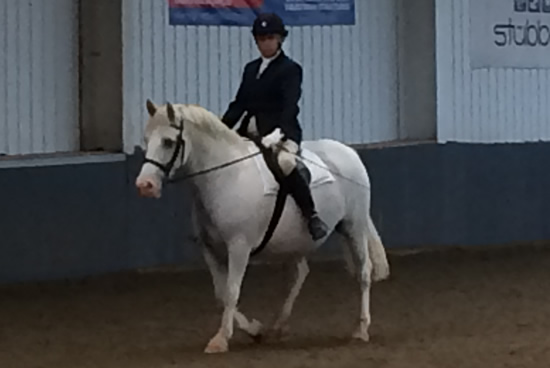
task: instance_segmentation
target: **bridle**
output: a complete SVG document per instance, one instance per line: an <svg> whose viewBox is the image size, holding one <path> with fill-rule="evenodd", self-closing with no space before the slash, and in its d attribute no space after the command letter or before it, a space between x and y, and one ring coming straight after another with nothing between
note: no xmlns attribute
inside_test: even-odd
<svg viewBox="0 0 550 368"><path fill-rule="evenodd" d="M172 155L171 159L165 164L159 162L149 158L145 157L144 159L144 163L149 163L157 167L164 173L164 177L168 178L170 173L173 168L175 163L179 155L180 159L180 165L183 163L185 147L185 142L183 139L183 122L182 120L179 126L175 124L170 124L170 126L178 131L178 134L175 142L176 146Z"/></svg>

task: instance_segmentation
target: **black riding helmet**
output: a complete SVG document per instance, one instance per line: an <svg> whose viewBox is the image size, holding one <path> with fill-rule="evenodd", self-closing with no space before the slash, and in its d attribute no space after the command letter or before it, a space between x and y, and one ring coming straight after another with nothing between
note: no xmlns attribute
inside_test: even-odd
<svg viewBox="0 0 550 368"><path fill-rule="evenodd" d="M282 19L278 15L274 13L262 13L258 15L253 24L252 30L252 34L255 36L273 34L278 34L285 38L288 34Z"/></svg>

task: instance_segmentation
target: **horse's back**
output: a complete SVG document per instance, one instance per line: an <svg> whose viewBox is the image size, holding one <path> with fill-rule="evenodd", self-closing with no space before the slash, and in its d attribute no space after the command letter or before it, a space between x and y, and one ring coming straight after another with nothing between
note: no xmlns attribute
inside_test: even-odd
<svg viewBox="0 0 550 368"><path fill-rule="evenodd" d="M365 167L357 151L350 146L334 139L321 139L317 140L307 140L302 142L302 147L316 154L331 170L342 176L356 181L360 181L363 185L369 185L369 178Z"/></svg>

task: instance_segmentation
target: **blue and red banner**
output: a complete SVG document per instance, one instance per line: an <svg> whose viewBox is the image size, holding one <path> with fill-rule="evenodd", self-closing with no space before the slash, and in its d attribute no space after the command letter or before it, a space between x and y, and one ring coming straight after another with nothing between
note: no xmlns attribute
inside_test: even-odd
<svg viewBox="0 0 550 368"><path fill-rule="evenodd" d="M355 0L169 0L169 25L204 25L251 26L258 13L265 12L276 12L288 26L322 25L355 25Z"/></svg>

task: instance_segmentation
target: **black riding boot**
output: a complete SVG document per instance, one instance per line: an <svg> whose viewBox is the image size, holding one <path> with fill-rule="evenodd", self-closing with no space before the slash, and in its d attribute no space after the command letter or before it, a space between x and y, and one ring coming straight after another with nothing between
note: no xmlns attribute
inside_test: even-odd
<svg viewBox="0 0 550 368"><path fill-rule="evenodd" d="M308 224L309 231L314 241L321 239L327 235L328 229L327 225L320 219L316 211L308 183L302 175L300 175L299 171L296 167L287 177L288 182L289 180L291 194L301 211Z"/></svg>

